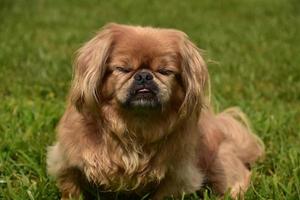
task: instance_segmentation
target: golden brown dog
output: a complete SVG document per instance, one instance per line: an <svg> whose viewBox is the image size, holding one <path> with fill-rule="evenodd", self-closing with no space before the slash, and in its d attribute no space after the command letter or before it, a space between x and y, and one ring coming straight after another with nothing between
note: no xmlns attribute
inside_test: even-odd
<svg viewBox="0 0 300 200"><path fill-rule="evenodd" d="M167 196L179 197L182 193L191 193L199 190L204 183L209 183L217 193L224 194L229 188L234 198L247 189L250 178L249 166L264 153L263 145L257 137L253 135L244 120L243 113L235 109L230 109L219 114L213 114L206 96L208 77L206 65L197 48L183 32L175 30L112 24L108 24L79 50L75 65L75 75L69 97L67 108L58 126L57 144L49 148L47 161L49 173L56 177L63 199L78 198L83 193L87 197L99 192L101 198L119 193L130 198L149 195L150 199L162 199Z"/></svg>

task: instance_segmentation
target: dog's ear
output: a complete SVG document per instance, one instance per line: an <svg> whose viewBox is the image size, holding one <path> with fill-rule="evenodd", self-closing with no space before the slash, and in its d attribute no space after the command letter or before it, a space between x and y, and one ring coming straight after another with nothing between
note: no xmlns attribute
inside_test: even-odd
<svg viewBox="0 0 300 200"><path fill-rule="evenodd" d="M206 83L208 80L208 73L206 65L204 60L200 53L200 51L188 38L183 32L181 35L180 50L181 58L182 76L181 76L183 84L185 91L185 97L180 109L180 113L181 117L185 116L189 116L195 113L199 115L202 107L204 106L205 102L204 100L206 91Z"/></svg>
<svg viewBox="0 0 300 200"><path fill-rule="evenodd" d="M111 49L113 41L113 37L112 33L111 28L115 24L109 24L104 26L96 36L86 43L78 50L74 65L74 76L71 90L70 94L70 98L71 104L75 106L79 112L85 107L92 107L101 103L101 94L99 94L99 89L101 85L103 78L106 72L106 62L109 56Z"/></svg>

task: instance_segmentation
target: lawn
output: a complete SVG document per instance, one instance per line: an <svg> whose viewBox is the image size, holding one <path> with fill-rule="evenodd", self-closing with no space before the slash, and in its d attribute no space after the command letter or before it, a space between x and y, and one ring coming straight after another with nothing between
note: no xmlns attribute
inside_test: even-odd
<svg viewBox="0 0 300 200"><path fill-rule="evenodd" d="M172 1L147 0L142 1L124 0L100 1L68 0L0 0L0 199L24 200L59 199L59 194L54 182L46 173L45 161L46 149L55 139L55 127L64 110L66 97L72 75L72 64L75 50L91 37L98 28L108 22L114 22L176 28L185 31L198 46L205 50L205 56L211 76L213 99L216 110L221 110L229 106L239 106L245 111L251 120L253 128L266 144L266 159L254 167L251 187L246 194L246 199L281 199L296 200L300 198L300 2L296 0L208 0ZM216 199L213 195L204 199Z"/></svg>

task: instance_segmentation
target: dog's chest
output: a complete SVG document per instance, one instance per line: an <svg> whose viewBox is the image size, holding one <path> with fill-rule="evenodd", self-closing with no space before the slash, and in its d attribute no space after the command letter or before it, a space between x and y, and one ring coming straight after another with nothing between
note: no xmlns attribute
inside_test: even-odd
<svg viewBox="0 0 300 200"><path fill-rule="evenodd" d="M150 184L152 187L159 183L164 177L166 172L166 168L162 161L163 160L154 153L156 152L146 152L136 151L136 149L125 149L120 146L115 146L114 148L108 147L95 152L87 151L83 154L84 166L84 172L88 180L96 185L100 186L106 190L112 191L133 190L138 190L149 187Z"/></svg>

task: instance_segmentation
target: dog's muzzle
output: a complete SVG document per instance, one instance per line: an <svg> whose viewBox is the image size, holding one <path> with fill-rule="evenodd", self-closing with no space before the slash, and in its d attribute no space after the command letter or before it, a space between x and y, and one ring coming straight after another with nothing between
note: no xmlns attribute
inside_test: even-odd
<svg viewBox="0 0 300 200"><path fill-rule="evenodd" d="M153 77L152 73L148 70L142 69L144 70L139 70L134 76L133 78L134 80L130 89L128 98L126 104L130 106L141 107L156 107L161 104L160 103L158 98L157 95L159 92L158 86L157 85L153 79Z"/></svg>

